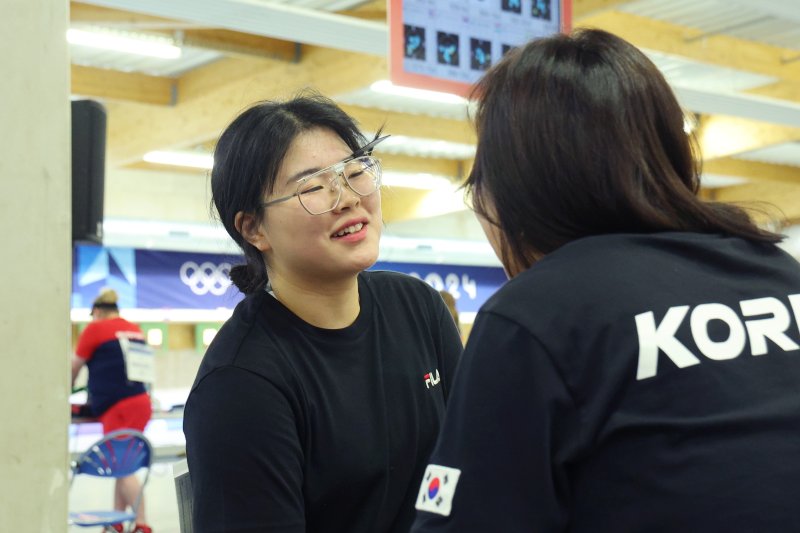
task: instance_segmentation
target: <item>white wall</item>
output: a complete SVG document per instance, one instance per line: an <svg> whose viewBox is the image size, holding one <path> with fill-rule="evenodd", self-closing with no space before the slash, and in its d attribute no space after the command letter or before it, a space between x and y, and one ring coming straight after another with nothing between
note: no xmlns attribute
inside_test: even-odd
<svg viewBox="0 0 800 533"><path fill-rule="evenodd" d="M3 361L0 420L0 532L46 532L67 531L67 445L70 335L69 306L71 258L70 231L70 196L69 65L65 35L68 21L67 0L3 0L0 27L4 79L0 86L0 185L0 229L2 236L0 327Z"/></svg>

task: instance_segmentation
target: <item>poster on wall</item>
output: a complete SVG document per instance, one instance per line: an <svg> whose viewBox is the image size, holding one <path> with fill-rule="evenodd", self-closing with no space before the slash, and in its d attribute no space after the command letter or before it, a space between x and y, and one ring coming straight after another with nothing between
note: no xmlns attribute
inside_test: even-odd
<svg viewBox="0 0 800 533"><path fill-rule="evenodd" d="M390 54L390 71L392 83L403 86L441 91L467 96L471 87L491 65L497 62L507 51L532 39L569 30L571 22L571 0L471 0L466 2L457 0L389 0Z"/></svg>

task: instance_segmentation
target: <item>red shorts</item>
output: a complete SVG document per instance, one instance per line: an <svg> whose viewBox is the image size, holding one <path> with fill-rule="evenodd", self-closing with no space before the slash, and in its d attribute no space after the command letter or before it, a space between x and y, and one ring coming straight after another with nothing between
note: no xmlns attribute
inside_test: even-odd
<svg viewBox="0 0 800 533"><path fill-rule="evenodd" d="M101 415L99 419L103 426L103 432L106 434L121 429L135 429L143 432L152 414L152 409L150 399L148 394L144 393L135 396L129 397L119 401Z"/></svg>

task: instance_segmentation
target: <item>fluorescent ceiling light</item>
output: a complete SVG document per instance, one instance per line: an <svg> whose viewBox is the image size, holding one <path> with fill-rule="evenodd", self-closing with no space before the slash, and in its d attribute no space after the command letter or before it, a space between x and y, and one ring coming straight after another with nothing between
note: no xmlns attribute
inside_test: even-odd
<svg viewBox="0 0 800 533"><path fill-rule="evenodd" d="M398 86L387 80L381 80L373 83L370 87L371 91L392 95L451 104L459 104L466 105L467 100L459 96L453 94L441 92L419 89Z"/></svg>
<svg viewBox="0 0 800 533"><path fill-rule="evenodd" d="M376 147L376 152L381 153L410 155L420 157L426 157L448 159L469 159L474 157L476 149L475 145L428 138L414 137L409 137L402 135L392 135Z"/></svg>
<svg viewBox="0 0 800 533"><path fill-rule="evenodd" d="M725 187L743 184L748 182L748 179L736 176L732 176L713 174L702 174L700 177L700 183L703 188L708 189Z"/></svg>
<svg viewBox="0 0 800 533"><path fill-rule="evenodd" d="M67 39L70 44L145 56L169 59L175 59L181 57L181 48L173 44L171 40L142 34L129 34L105 31L90 31L70 28L67 32Z"/></svg>
<svg viewBox="0 0 800 533"><path fill-rule="evenodd" d="M384 186L410 188L426 190L443 190L456 187L451 180L444 176L422 173L384 172L382 180ZM213 168L213 155L204 153L172 151L150 151L143 156L144 161L151 163L209 170Z"/></svg>
<svg viewBox="0 0 800 533"><path fill-rule="evenodd" d="M213 155L204 153L169 151L153 151L146 153L143 157L144 161L151 163L179 166L209 170L213 168Z"/></svg>
<svg viewBox="0 0 800 533"><path fill-rule="evenodd" d="M403 188L410 188L426 190L438 190L455 189L455 184L445 176L441 176L425 173L384 172L382 178L382 182L384 186Z"/></svg>

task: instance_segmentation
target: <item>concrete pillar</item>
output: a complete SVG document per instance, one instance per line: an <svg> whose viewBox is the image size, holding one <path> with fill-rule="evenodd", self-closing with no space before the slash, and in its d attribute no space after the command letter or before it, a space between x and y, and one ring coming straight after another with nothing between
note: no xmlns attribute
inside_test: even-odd
<svg viewBox="0 0 800 533"><path fill-rule="evenodd" d="M70 159L69 64L66 37L68 22L68 0L1 0L0 43L3 80L0 85L0 240L2 295L0 302L0 332L2 371L0 385L0 532L67 532L68 460L68 415L70 334L69 307L71 256L70 229Z"/></svg>

